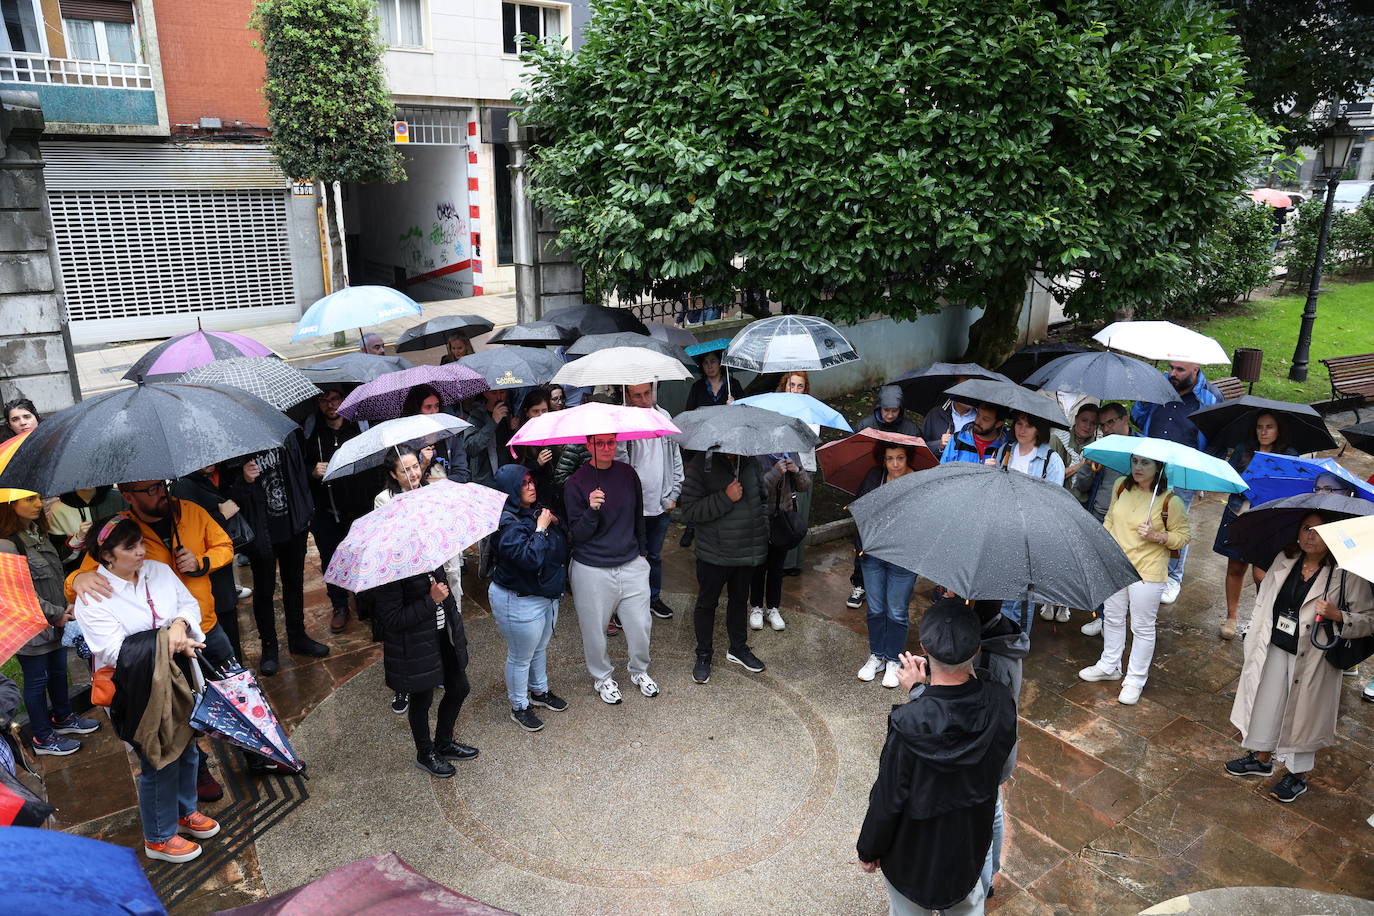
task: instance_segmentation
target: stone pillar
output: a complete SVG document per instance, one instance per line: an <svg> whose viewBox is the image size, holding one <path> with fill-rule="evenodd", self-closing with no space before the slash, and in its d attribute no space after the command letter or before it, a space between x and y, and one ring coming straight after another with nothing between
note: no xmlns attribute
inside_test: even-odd
<svg viewBox="0 0 1374 916"><path fill-rule="evenodd" d="M511 115L508 124L508 142L510 154L512 224L517 312L517 322L523 323L535 320L541 316L538 268L538 249L535 226L536 216L528 194L527 154L532 131L519 123L517 116Z"/></svg>
<svg viewBox="0 0 1374 916"><path fill-rule="evenodd" d="M80 391L60 286L60 275L53 241L40 146L45 123L36 93L6 90L0 96L0 312L0 402L23 396L33 401L43 415L80 401Z"/></svg>

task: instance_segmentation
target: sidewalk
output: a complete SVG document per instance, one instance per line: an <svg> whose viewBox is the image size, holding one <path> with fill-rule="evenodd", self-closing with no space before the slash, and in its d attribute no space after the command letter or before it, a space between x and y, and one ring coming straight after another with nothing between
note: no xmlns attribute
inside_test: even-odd
<svg viewBox="0 0 1374 916"><path fill-rule="evenodd" d="M394 343L403 331L425 320L452 314L475 314L492 321L497 328L516 322L515 293L508 292L474 297L422 303L423 313L365 328L366 332L380 333L388 345L388 353L394 352ZM88 396L128 385L122 376L137 359L160 340L151 340L130 344L86 349L75 354L76 369L83 395ZM263 343L291 362L309 364L334 353L355 350L358 342L354 341L342 350L332 347L333 336L329 335L293 342L291 338L296 329L296 322L265 325L237 332ZM407 353L406 357L414 362L438 362L443 348ZM484 338L480 337L473 341L480 346Z"/></svg>

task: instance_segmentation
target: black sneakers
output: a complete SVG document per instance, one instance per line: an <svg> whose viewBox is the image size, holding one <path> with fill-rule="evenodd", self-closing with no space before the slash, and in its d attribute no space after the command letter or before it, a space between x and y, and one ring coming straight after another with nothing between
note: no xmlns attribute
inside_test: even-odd
<svg viewBox="0 0 1374 916"><path fill-rule="evenodd" d="M1271 774L1273 769L1272 762L1259 761L1252 750L1244 757L1229 761L1224 765L1228 773L1238 776L1267 776Z"/></svg>
<svg viewBox="0 0 1374 916"><path fill-rule="evenodd" d="M409 706L409 693L399 692L394 693L390 706L392 712L399 715L403 715L407 713Z"/></svg>
<svg viewBox="0 0 1374 916"><path fill-rule="evenodd" d="M451 741L435 743L434 753L437 757L447 760L469 760L477 757L480 753L478 748Z"/></svg>
<svg viewBox="0 0 1374 916"><path fill-rule="evenodd" d="M679 545L683 548L687 548L691 547L696 535L694 527L688 526L685 530L679 541Z"/></svg>
<svg viewBox="0 0 1374 916"><path fill-rule="evenodd" d="M662 598L654 598L651 602L650 609L653 616L660 619L671 619L674 614L674 610L660 599Z"/></svg>
<svg viewBox="0 0 1374 916"><path fill-rule="evenodd" d="M536 732L540 730L544 727L543 721L529 708L523 709L512 709L510 716L511 720L528 732Z"/></svg>
<svg viewBox="0 0 1374 916"><path fill-rule="evenodd" d="M1284 803L1291 803L1307 791L1308 787L1305 780L1300 776L1290 772L1283 776L1269 793L1271 798Z"/></svg>
<svg viewBox="0 0 1374 916"><path fill-rule="evenodd" d="M756 657L747 647L735 651L726 653L726 660L740 665L750 672L761 672L765 670L765 666L763 662Z"/></svg>
<svg viewBox="0 0 1374 916"><path fill-rule="evenodd" d="M440 757L433 751L417 755L416 767L428 772L433 776L439 778L450 778L455 775L456 771L452 764Z"/></svg>
<svg viewBox="0 0 1374 916"><path fill-rule="evenodd" d="M327 657L330 653L330 647L307 636L301 637L288 641L288 649L291 654L318 658Z"/></svg>
<svg viewBox="0 0 1374 916"><path fill-rule="evenodd" d="M696 659L693 669L693 678L696 684L704 684L708 682L710 678L711 666L711 659L709 654L702 653L698 653Z"/></svg>
<svg viewBox="0 0 1374 916"><path fill-rule="evenodd" d="M529 702L531 706L536 706L558 712L566 710L568 706L567 702L560 697L554 694L551 690L540 694L531 693L529 696Z"/></svg>

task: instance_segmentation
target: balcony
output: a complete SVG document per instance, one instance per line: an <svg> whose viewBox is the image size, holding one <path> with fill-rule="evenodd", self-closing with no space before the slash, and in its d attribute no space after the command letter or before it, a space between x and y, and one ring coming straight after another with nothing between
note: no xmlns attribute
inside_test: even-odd
<svg viewBox="0 0 1374 916"><path fill-rule="evenodd" d="M46 57L24 54L0 53L0 87L36 91L48 124L96 125L159 128L159 113L152 69L148 64L110 62Z"/></svg>

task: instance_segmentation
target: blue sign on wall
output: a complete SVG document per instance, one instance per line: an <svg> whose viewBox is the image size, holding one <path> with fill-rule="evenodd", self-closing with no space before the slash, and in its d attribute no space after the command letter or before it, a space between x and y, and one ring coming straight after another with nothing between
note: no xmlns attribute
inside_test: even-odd
<svg viewBox="0 0 1374 916"><path fill-rule="evenodd" d="M36 92L46 121L91 124L158 126L158 119L155 92L149 89L104 88L8 82L0 83L3 88Z"/></svg>

